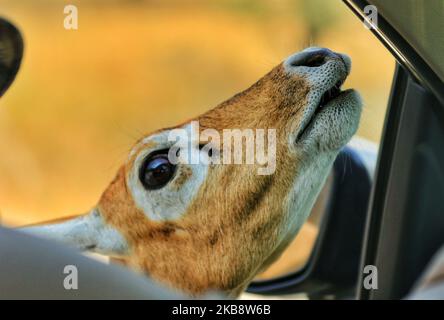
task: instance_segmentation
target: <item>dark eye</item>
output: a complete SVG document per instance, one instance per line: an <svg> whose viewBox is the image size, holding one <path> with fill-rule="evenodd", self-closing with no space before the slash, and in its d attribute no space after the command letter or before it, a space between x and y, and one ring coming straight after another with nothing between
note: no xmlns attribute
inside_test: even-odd
<svg viewBox="0 0 444 320"><path fill-rule="evenodd" d="M158 153L157 154L148 156L145 160L140 170L139 178L144 187L149 190L159 189L166 185L173 177L176 169L175 165L171 164L168 158L168 152Z"/></svg>

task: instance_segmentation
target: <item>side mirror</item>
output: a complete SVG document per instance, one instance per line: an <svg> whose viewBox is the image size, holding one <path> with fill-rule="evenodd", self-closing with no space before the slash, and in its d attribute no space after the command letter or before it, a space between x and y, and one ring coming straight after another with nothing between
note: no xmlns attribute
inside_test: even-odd
<svg viewBox="0 0 444 320"><path fill-rule="evenodd" d="M360 270L360 262L365 230L367 211L377 153L377 148L370 144L366 147L366 142L358 141L354 144L347 145L341 152L335 162L332 171L333 181L327 204L320 220L318 235L314 247L308 260L304 267L298 271L270 279L254 281L249 287L247 291L254 294L269 295L304 294L312 299L331 299L352 298L355 292Z"/></svg>
<svg viewBox="0 0 444 320"><path fill-rule="evenodd" d="M19 69L22 60L23 50L23 41L20 32L11 23L0 17L0 97L3 95L12 83Z"/></svg>

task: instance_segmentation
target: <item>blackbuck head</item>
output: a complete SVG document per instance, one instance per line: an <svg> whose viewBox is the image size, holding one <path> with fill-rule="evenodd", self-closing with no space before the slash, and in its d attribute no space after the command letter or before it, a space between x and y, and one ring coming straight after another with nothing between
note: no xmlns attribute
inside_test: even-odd
<svg viewBox="0 0 444 320"><path fill-rule="evenodd" d="M61 223L30 227L28 231L58 240L81 249L124 258L131 267L173 287L198 296L208 290L220 290L232 296L238 295L256 275L276 260L296 234L306 219L339 151L349 140L357 129L361 111L360 96L353 90L340 91L341 86L350 72L351 62L348 56L319 48L310 48L291 56L249 88L198 117L176 127L153 132L136 143L125 162L94 208L86 215ZM268 163L234 163L225 160L241 152L241 159L247 159L248 134L241 137L241 151L237 150L225 140L217 142L216 135L224 136L228 129L254 129L263 129ZM190 143L187 152L177 147L177 139L171 139L172 133L192 131L193 124L198 123L197 141ZM190 151L208 161L191 162L179 155ZM221 161L210 161L215 154ZM255 153L260 151L256 143Z"/></svg>

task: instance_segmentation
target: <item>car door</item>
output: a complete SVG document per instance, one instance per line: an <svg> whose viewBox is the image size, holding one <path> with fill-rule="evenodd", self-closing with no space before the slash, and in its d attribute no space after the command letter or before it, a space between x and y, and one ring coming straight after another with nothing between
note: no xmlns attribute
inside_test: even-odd
<svg viewBox="0 0 444 320"><path fill-rule="evenodd" d="M366 6L372 5L377 8L379 17L378 26L373 31L394 55L398 62L391 93L378 166L376 182L374 186L367 224L366 238L361 267L372 265L378 269L378 290L369 290L360 285L359 295L360 299L397 299L405 297L411 290L433 256L444 243L444 205L442 201L444 194L444 61L440 53L444 48L444 3L440 1L380 1L345 1L359 16L364 17Z"/></svg>

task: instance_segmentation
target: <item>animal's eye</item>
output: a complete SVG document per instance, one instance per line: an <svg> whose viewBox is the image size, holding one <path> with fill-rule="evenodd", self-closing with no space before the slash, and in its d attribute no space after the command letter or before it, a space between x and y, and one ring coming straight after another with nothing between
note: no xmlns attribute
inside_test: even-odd
<svg viewBox="0 0 444 320"><path fill-rule="evenodd" d="M168 153L166 150L165 152L159 153L153 155L149 155L144 161L139 174L139 178L144 187L149 190L159 189L166 185L173 177L176 170L176 166L170 163L168 157Z"/></svg>

